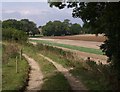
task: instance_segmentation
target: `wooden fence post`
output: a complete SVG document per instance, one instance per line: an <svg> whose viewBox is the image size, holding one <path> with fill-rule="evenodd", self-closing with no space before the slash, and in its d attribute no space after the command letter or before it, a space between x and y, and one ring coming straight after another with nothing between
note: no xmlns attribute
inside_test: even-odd
<svg viewBox="0 0 120 92"><path fill-rule="evenodd" d="M20 49L20 62L22 59L22 49Z"/></svg>
<svg viewBox="0 0 120 92"><path fill-rule="evenodd" d="M17 55L16 58L16 73L18 73L18 64Z"/></svg>

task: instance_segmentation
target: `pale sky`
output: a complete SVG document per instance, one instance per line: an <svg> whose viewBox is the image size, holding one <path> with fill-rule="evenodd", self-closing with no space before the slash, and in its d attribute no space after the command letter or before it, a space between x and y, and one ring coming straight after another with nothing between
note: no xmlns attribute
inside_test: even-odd
<svg viewBox="0 0 120 92"><path fill-rule="evenodd" d="M51 8L50 6L49 8L49 4L43 0L41 0L45 2L2 2L2 20L11 19L18 19L16 20L24 19L28 19L35 22L38 25L36 26L41 26L45 25L48 21L52 21L57 20L63 21L65 19L69 19L71 23L78 23L82 25L83 23L80 18L73 18L72 15L72 9L65 8L63 9L62 10L55 7ZM8 1L10 0L5 0ZM13 1L15 0L11 0Z"/></svg>

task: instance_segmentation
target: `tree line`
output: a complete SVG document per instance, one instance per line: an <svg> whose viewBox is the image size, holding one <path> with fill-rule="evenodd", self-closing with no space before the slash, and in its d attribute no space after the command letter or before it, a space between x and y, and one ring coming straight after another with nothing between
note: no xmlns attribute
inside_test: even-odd
<svg viewBox="0 0 120 92"><path fill-rule="evenodd" d="M11 34L13 36L14 33L14 37L16 32L11 31L13 30L16 31L14 30L18 31L19 35L21 31L21 35L22 33L23 35L22 31L23 32L28 36L35 36L37 34L42 34L44 36L57 36L70 35L74 35L87 33L91 33L91 31L89 31L89 29L86 25L82 27L81 26L80 24L74 23L75 24L70 23L70 20L68 19L66 19L62 22L58 20L51 22L53 21L50 21L43 26L39 26L38 29L36 25L34 22L27 19L22 19L18 21L19 20L13 19L7 19L9 20L0 21L1 24L2 22L2 29L3 35L2 33L3 39L11 39L11 38L9 35ZM39 30L40 28L41 30L41 31ZM15 40L16 38L16 37L14 38ZM12 40L13 38L12 36ZM20 36L19 38L21 38Z"/></svg>
<svg viewBox="0 0 120 92"><path fill-rule="evenodd" d="M42 26L42 31L43 35L48 36L56 36L71 35L75 35L83 33L82 30L82 28L80 24L74 23L75 24L70 23L70 20L66 19L62 22L57 20L52 22L53 21L48 21L50 22L46 23L46 25Z"/></svg>
<svg viewBox="0 0 120 92"><path fill-rule="evenodd" d="M22 30L22 31L26 32L27 35L32 34L30 35L34 35L38 33L39 32L37 27L35 23L32 21L27 20L29 19L21 19L20 21L13 19L9 19L2 22L2 28L13 28L18 30Z"/></svg>
<svg viewBox="0 0 120 92"><path fill-rule="evenodd" d="M35 23L31 21L30 21L27 19L21 19L20 21L13 19L7 19L9 20L1 21L2 25L2 36L3 40L9 40L22 41L26 41L29 35L35 36L34 35L39 33L38 29Z"/></svg>

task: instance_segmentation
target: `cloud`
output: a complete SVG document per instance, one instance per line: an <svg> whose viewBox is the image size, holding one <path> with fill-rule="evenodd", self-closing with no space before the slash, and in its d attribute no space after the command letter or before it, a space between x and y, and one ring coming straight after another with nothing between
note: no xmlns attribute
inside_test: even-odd
<svg viewBox="0 0 120 92"><path fill-rule="evenodd" d="M82 21L80 19L76 19L72 18L72 9L66 9L68 8L62 9L61 10L55 7L54 8L50 8L47 2L46 4L45 1L43 4L42 2L40 3L36 2L32 3L25 2L27 3L18 3L12 2L14 3L3 3L3 7L2 12L3 20L11 18L20 19L26 18L37 23L38 27L40 24L41 26L45 24L49 21L59 20L62 21L65 19L67 19L71 20L72 23L76 23L75 22L82 24Z"/></svg>
<svg viewBox="0 0 120 92"><path fill-rule="evenodd" d="M15 12L17 11L11 10L3 10L2 13L10 14Z"/></svg>

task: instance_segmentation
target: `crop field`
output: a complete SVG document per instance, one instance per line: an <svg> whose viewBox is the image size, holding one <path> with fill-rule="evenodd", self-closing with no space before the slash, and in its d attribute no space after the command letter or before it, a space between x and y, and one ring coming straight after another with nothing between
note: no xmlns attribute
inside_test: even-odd
<svg viewBox="0 0 120 92"><path fill-rule="evenodd" d="M106 60L107 62L107 57L102 54L104 54L100 49L100 45L104 43L103 42L89 41L76 40L60 39L54 39L53 37L53 40L51 36L51 38L47 37L49 38L41 37L43 38L30 38L30 41L37 43L45 44L48 45L53 46L64 49L64 50L68 49L66 50L70 49L68 50L73 51L76 53L77 53L78 57L81 58L86 59L87 57L91 57L91 59L96 61L96 62L100 61L105 64L107 63ZM84 37L89 37L87 36L92 37L96 37L93 35L81 35L83 37L84 40ZM72 37L76 37L76 38L80 36L80 35L75 35L77 36L70 36ZM102 35L99 36L102 38ZM67 37L69 36L65 36L65 38ZM95 40L98 38L93 39ZM58 35L57 37L59 37Z"/></svg>
<svg viewBox="0 0 120 92"><path fill-rule="evenodd" d="M57 43L52 41L44 40L31 40L31 41L40 43L49 45L53 46L57 46L70 49L75 50L81 51L84 52L96 54L101 55L103 54L101 50L87 47L76 46L65 44Z"/></svg>
<svg viewBox="0 0 120 92"><path fill-rule="evenodd" d="M105 41L106 37L105 37L102 35L97 35L99 36L88 34L84 34L86 35L81 35L67 36L58 36L50 37L46 37L44 38L55 39L62 39L75 40L86 41L90 41L101 42Z"/></svg>

